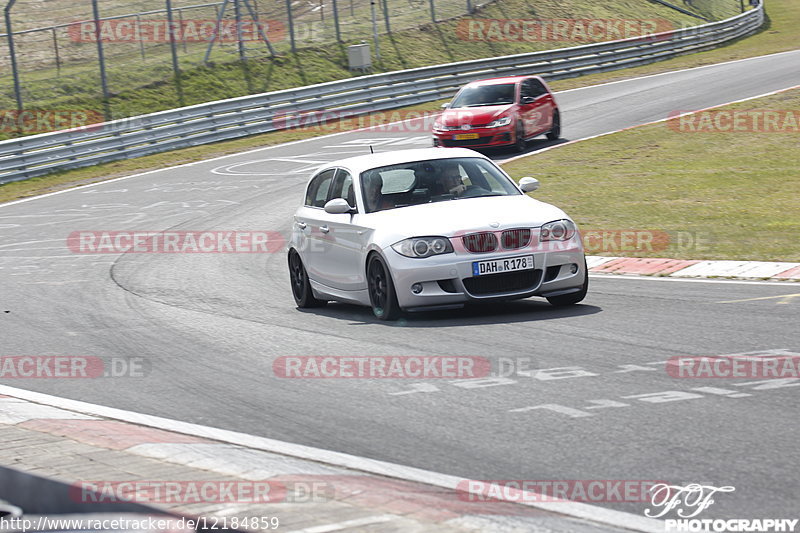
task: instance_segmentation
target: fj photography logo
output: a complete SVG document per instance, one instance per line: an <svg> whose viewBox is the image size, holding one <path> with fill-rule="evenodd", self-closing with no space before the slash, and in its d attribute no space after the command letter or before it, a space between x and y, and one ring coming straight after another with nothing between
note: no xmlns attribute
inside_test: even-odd
<svg viewBox="0 0 800 533"><path fill-rule="evenodd" d="M99 41L110 43L145 42L156 43L169 43L173 37L176 42L184 43L217 41L221 42L256 41L263 40L264 35L272 42L282 41L287 37L284 25L280 20L246 21L225 20L187 19L179 21L144 19L144 20L120 18L111 20L77 22L67 27L70 40L76 43L93 43Z"/></svg>
<svg viewBox="0 0 800 533"><path fill-rule="evenodd" d="M67 247L74 254L157 253L191 254L202 253L273 253L282 251L285 246L285 238L277 231L218 231L214 230L200 231L132 231L73 231L67 238Z"/></svg>
<svg viewBox="0 0 800 533"><path fill-rule="evenodd" d="M272 366L274 375L279 378L310 379L461 379L477 378L489 376L491 369L491 362L486 357L463 356L285 356L275 359Z"/></svg>
<svg viewBox="0 0 800 533"><path fill-rule="evenodd" d="M475 19L462 19L456 27L456 35L458 39L466 41L558 42L577 43L585 43L620 40L639 37L649 40L658 40L669 39L675 29L674 23L666 19L541 19Z"/></svg>
<svg viewBox="0 0 800 533"><path fill-rule="evenodd" d="M663 518L672 513L679 518L668 518L664 520L664 528L666 532L764 532L771 531L794 532L799 519L747 518L709 519L698 518L700 514L715 504L717 499L736 491L734 486L716 486L697 483L693 483L683 486L664 483L652 488L651 506L644 510L644 515L651 518Z"/></svg>
<svg viewBox="0 0 800 533"><path fill-rule="evenodd" d="M681 133L773 133L796 134L800 133L800 110L763 109L743 110L717 109L698 111L674 111L668 115L667 125L671 130Z"/></svg>
<svg viewBox="0 0 800 533"><path fill-rule="evenodd" d="M86 379L109 378L145 378L151 373L151 362L143 357L110 357L106 358L91 356L1 356L0 361L0 379Z"/></svg>
<svg viewBox="0 0 800 533"><path fill-rule="evenodd" d="M73 130L92 131L100 129L105 119L102 113L92 110L37 109L28 109L26 110L0 110L0 132L11 133L34 134L66 130Z"/></svg>
<svg viewBox="0 0 800 533"><path fill-rule="evenodd" d="M313 503L329 501L335 496L335 488L330 482L316 480L310 481L295 480L291 481L278 481L274 480L256 481L182 480L134 480L130 481L81 481L71 486L69 490L71 500L77 503L87 504L118 503L162 504L249 504L272 503Z"/></svg>

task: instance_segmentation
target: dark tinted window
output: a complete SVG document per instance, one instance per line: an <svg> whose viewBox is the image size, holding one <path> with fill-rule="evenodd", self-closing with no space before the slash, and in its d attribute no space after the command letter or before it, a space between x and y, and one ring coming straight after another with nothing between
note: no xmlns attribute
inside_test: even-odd
<svg viewBox="0 0 800 533"><path fill-rule="evenodd" d="M335 168L321 173L312 180L308 187L305 202L305 206L324 207L327 200L333 178L335 173Z"/></svg>
<svg viewBox="0 0 800 533"><path fill-rule="evenodd" d="M516 85L512 83L504 84L483 85L471 87L465 87L456 97L450 106L453 108L512 104L515 100L515 93Z"/></svg>
<svg viewBox="0 0 800 533"><path fill-rule="evenodd" d="M515 186L498 168L493 162L480 158L452 158L411 162L382 167L366 171L361 174L362 191L365 201L366 213L427 203L492 196L520 195L519 190Z"/></svg>
<svg viewBox="0 0 800 533"><path fill-rule="evenodd" d="M355 207L355 196L353 186L353 179L349 172L348 172L340 168L337 172L334 183L333 189L330 195L330 199L343 198L348 201L348 203L351 207Z"/></svg>

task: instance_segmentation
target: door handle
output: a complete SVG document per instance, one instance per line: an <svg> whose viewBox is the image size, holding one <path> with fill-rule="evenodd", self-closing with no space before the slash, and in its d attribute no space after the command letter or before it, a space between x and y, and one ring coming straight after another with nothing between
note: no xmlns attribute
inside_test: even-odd
<svg viewBox="0 0 800 533"><path fill-rule="evenodd" d="M297 222L296 224L298 228L302 230L306 229L307 225L305 222Z"/></svg>
<svg viewBox="0 0 800 533"><path fill-rule="evenodd" d="M320 230L321 232L326 234L329 233L330 230L328 226L326 225L324 225L320 227Z"/></svg>

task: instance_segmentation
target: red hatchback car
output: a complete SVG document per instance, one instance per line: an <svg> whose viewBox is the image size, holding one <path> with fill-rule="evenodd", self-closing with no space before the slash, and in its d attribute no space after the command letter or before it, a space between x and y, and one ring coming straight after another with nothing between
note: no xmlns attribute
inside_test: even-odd
<svg viewBox="0 0 800 533"><path fill-rule="evenodd" d="M544 80L537 76L516 76L474 81L461 88L451 102L443 106L445 110L433 126L433 146L481 148L512 146L518 151L524 151L528 140L545 133L549 140L557 140L561 134L560 114L554 97Z"/></svg>

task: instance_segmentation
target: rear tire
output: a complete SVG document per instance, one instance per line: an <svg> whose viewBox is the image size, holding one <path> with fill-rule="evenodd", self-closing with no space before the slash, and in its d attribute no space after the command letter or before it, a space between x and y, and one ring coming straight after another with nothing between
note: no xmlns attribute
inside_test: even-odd
<svg viewBox="0 0 800 533"><path fill-rule="evenodd" d="M380 320L389 321L395 320L399 317L401 313L391 275L380 255L374 254L369 259L367 265L367 274L368 290L370 301L375 317Z"/></svg>
<svg viewBox="0 0 800 533"><path fill-rule="evenodd" d="M306 270L299 255L294 249L289 252L288 262L293 296L298 308L312 308L325 306L328 302L324 300L315 299Z"/></svg>
<svg viewBox="0 0 800 533"><path fill-rule="evenodd" d="M587 295L589 283L588 270L586 263L584 260L585 274L585 279L581 288L578 292L562 295L550 297L546 298L551 305L558 307L568 306L576 304L582 301Z"/></svg>
<svg viewBox="0 0 800 533"><path fill-rule="evenodd" d="M560 114L558 111L554 111L553 116L553 122L551 130L546 134L547 139L551 141L558 140L561 136L561 127Z"/></svg>

